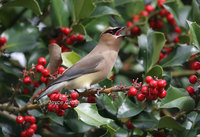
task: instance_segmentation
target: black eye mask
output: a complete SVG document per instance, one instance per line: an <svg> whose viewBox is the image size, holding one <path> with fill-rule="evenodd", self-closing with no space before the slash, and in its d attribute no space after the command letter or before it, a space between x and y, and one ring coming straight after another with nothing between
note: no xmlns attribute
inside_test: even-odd
<svg viewBox="0 0 200 137"><path fill-rule="evenodd" d="M117 31L121 28L114 28L116 29L111 29L104 32L104 34L107 33L109 33L113 35L116 35Z"/></svg>

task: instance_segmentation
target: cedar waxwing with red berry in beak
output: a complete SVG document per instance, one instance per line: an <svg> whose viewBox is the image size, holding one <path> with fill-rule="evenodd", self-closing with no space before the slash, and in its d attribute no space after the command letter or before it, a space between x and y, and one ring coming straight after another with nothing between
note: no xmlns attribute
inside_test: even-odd
<svg viewBox="0 0 200 137"><path fill-rule="evenodd" d="M124 29L125 31L125 27L110 27L105 30L101 34L99 42L95 48L87 55L80 60L68 69L59 77L47 85L47 89L39 95L40 96L35 99L37 100L41 99L44 96L52 93L57 90L62 90L63 88L68 89L89 89L91 85L98 83L103 80L107 78L108 74L110 74L111 71L114 65L117 58L120 47L122 40L125 36Z"/></svg>

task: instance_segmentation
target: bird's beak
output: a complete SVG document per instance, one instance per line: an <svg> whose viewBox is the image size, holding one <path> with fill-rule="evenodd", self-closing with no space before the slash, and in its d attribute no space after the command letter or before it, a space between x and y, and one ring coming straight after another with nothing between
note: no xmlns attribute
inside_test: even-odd
<svg viewBox="0 0 200 137"><path fill-rule="evenodd" d="M126 36L126 30L125 32L126 28L127 27L123 27L119 28L119 30L114 34L118 37L116 38L122 38Z"/></svg>

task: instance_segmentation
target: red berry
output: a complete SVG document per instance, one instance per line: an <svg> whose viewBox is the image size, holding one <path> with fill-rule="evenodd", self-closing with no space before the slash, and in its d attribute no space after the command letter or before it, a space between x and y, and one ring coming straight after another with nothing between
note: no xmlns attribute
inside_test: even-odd
<svg viewBox="0 0 200 137"><path fill-rule="evenodd" d="M150 19L149 21L149 25L152 29L156 29L157 25L156 27L156 23L155 19Z"/></svg>
<svg viewBox="0 0 200 137"><path fill-rule="evenodd" d="M131 122L129 120L127 123L126 121L126 125L128 129L134 129L135 128Z"/></svg>
<svg viewBox="0 0 200 137"><path fill-rule="evenodd" d="M96 101L96 96L93 94L89 94L88 98L87 102L88 100L88 103L95 103Z"/></svg>
<svg viewBox="0 0 200 137"><path fill-rule="evenodd" d="M59 101L60 94L55 94L54 99L53 97L53 101Z"/></svg>
<svg viewBox="0 0 200 137"><path fill-rule="evenodd" d="M192 65L192 67L195 71L196 70L200 69L200 62L196 61L194 61Z"/></svg>
<svg viewBox="0 0 200 137"><path fill-rule="evenodd" d="M67 96L62 94L59 95L59 100L63 102L67 101Z"/></svg>
<svg viewBox="0 0 200 137"><path fill-rule="evenodd" d="M30 93L30 92L28 88L24 88L23 93L25 95L31 94Z"/></svg>
<svg viewBox="0 0 200 137"><path fill-rule="evenodd" d="M36 121L35 117L31 115L30 114L29 119L31 124L34 124Z"/></svg>
<svg viewBox="0 0 200 137"><path fill-rule="evenodd" d="M181 29L177 26L175 26L174 30L175 32L180 34L181 33Z"/></svg>
<svg viewBox="0 0 200 137"><path fill-rule="evenodd" d="M149 83L149 87L152 88L158 87L157 86L157 81L153 80L152 79Z"/></svg>
<svg viewBox="0 0 200 137"><path fill-rule="evenodd" d="M174 38L174 42L177 43L179 42L179 37L177 36Z"/></svg>
<svg viewBox="0 0 200 137"><path fill-rule="evenodd" d="M49 40L49 44L57 43L58 42L54 39L50 39L52 40Z"/></svg>
<svg viewBox="0 0 200 137"><path fill-rule="evenodd" d="M76 41L81 42L82 42L84 38L83 35L80 34L76 36Z"/></svg>
<svg viewBox="0 0 200 137"><path fill-rule="evenodd" d="M65 40L67 41L65 41L67 45L73 45L74 42L70 37Z"/></svg>
<svg viewBox="0 0 200 137"><path fill-rule="evenodd" d="M133 87L131 87L128 92L128 96L133 96L137 95L137 89Z"/></svg>
<svg viewBox="0 0 200 137"><path fill-rule="evenodd" d="M72 99L72 101L71 99L69 103L72 108L74 108L78 106L79 102L77 99Z"/></svg>
<svg viewBox="0 0 200 137"><path fill-rule="evenodd" d="M44 76L48 76L50 73L50 71L46 68L42 70L42 75Z"/></svg>
<svg viewBox="0 0 200 137"><path fill-rule="evenodd" d="M133 24L134 23L130 21L129 20L126 24L127 27L131 27Z"/></svg>
<svg viewBox="0 0 200 137"><path fill-rule="evenodd" d="M139 21L140 17L139 15L133 15L132 17L134 22L135 22Z"/></svg>
<svg viewBox="0 0 200 137"><path fill-rule="evenodd" d="M77 92L72 92L71 95L72 100L73 99L77 99L79 97L79 93Z"/></svg>
<svg viewBox="0 0 200 137"><path fill-rule="evenodd" d="M63 28L65 27L61 28L61 31L66 35L70 34L70 29L67 27Z"/></svg>
<svg viewBox="0 0 200 137"><path fill-rule="evenodd" d="M21 133L21 137L27 137L27 131L22 131Z"/></svg>
<svg viewBox="0 0 200 137"><path fill-rule="evenodd" d="M52 113L53 109L53 104L48 104L48 107L47 107L49 111L51 111Z"/></svg>
<svg viewBox="0 0 200 137"><path fill-rule="evenodd" d="M156 23L156 29L162 29L164 25L162 20L161 19L157 19L155 25Z"/></svg>
<svg viewBox="0 0 200 137"><path fill-rule="evenodd" d="M45 83L47 80L47 78L43 76L41 76L40 79L41 82Z"/></svg>
<svg viewBox="0 0 200 137"><path fill-rule="evenodd" d="M27 123L28 122L31 120L29 120L29 116L25 116L24 119Z"/></svg>
<svg viewBox="0 0 200 137"><path fill-rule="evenodd" d="M113 75L111 75L110 78L110 80L114 81L115 76Z"/></svg>
<svg viewBox="0 0 200 137"><path fill-rule="evenodd" d="M140 16L143 16L148 17L149 15L149 13L148 12L144 10L145 11L141 11L140 14Z"/></svg>
<svg viewBox="0 0 200 137"><path fill-rule="evenodd" d="M61 109L59 109L59 105L55 104L53 106L53 112L57 112Z"/></svg>
<svg viewBox="0 0 200 137"><path fill-rule="evenodd" d="M33 81L33 85L35 89L36 88L40 86L40 85L39 81Z"/></svg>
<svg viewBox="0 0 200 137"><path fill-rule="evenodd" d="M191 84L195 84L196 83L198 78L197 79L196 75L192 75L189 77L189 81Z"/></svg>
<svg viewBox="0 0 200 137"><path fill-rule="evenodd" d="M154 11L154 7L150 4L145 6L145 12L146 10L149 14L150 13Z"/></svg>
<svg viewBox="0 0 200 137"><path fill-rule="evenodd" d="M65 115L65 111L60 109L56 112L57 116L64 116Z"/></svg>
<svg viewBox="0 0 200 137"><path fill-rule="evenodd" d="M66 69L63 67L59 67L58 72L60 74L62 74Z"/></svg>
<svg viewBox="0 0 200 137"><path fill-rule="evenodd" d="M136 35L136 36L140 35L141 31L139 27L138 26L134 26L136 27L131 28L131 33L132 35Z"/></svg>
<svg viewBox="0 0 200 137"><path fill-rule="evenodd" d="M29 128L27 131L27 136L31 136L36 132L31 128Z"/></svg>
<svg viewBox="0 0 200 137"><path fill-rule="evenodd" d="M160 14L161 17L166 17L168 15L168 11L166 9L162 9L159 14Z"/></svg>
<svg viewBox="0 0 200 137"><path fill-rule="evenodd" d="M54 98L56 94L54 93L52 93L52 95L51 93L49 97L51 101L55 101Z"/></svg>
<svg viewBox="0 0 200 137"><path fill-rule="evenodd" d="M36 72L40 72L41 73L44 68L44 66L40 64L39 63L36 67Z"/></svg>
<svg viewBox="0 0 200 137"><path fill-rule="evenodd" d="M46 59L44 57L40 57L38 60L38 64L45 66L47 63Z"/></svg>
<svg viewBox="0 0 200 137"><path fill-rule="evenodd" d="M69 108L68 107L68 104L66 103L62 103L64 104L60 105L60 108L65 109Z"/></svg>
<svg viewBox="0 0 200 137"><path fill-rule="evenodd" d="M141 93L139 93L138 95L137 93L137 99L140 101L142 101L147 97Z"/></svg>
<svg viewBox="0 0 200 137"><path fill-rule="evenodd" d="M59 35L56 37L56 41L63 41L63 35Z"/></svg>
<svg viewBox="0 0 200 137"><path fill-rule="evenodd" d="M148 95L149 91L149 87L147 86L142 86L141 91L142 94L147 95Z"/></svg>
<svg viewBox="0 0 200 137"><path fill-rule="evenodd" d="M35 132L37 129L37 125L35 124L31 124L29 128L32 128Z"/></svg>
<svg viewBox="0 0 200 137"><path fill-rule="evenodd" d="M29 77L24 77L23 81L26 85L30 85L32 82L31 78Z"/></svg>
<svg viewBox="0 0 200 137"><path fill-rule="evenodd" d="M164 98L167 94L166 90L161 90L163 91L159 92L158 96L160 97L158 98L162 98L160 99Z"/></svg>
<svg viewBox="0 0 200 137"><path fill-rule="evenodd" d="M158 93L158 92L157 88L150 88L150 93L153 95L157 95Z"/></svg>
<svg viewBox="0 0 200 137"><path fill-rule="evenodd" d="M153 80L154 79L150 76L146 76L145 81L147 83L151 83L149 82Z"/></svg>
<svg viewBox="0 0 200 137"><path fill-rule="evenodd" d="M157 84L160 88L164 88L167 84L167 82L165 80L161 79L159 80L158 80Z"/></svg>
<svg viewBox="0 0 200 137"><path fill-rule="evenodd" d="M21 116L17 116L16 121L18 124L22 124L24 121L24 117L20 115Z"/></svg>
<svg viewBox="0 0 200 137"><path fill-rule="evenodd" d="M167 21L170 22L174 20L174 18L172 14L170 12L167 16Z"/></svg>
<svg viewBox="0 0 200 137"><path fill-rule="evenodd" d="M158 6L163 8L163 5L161 4L165 3L165 0L158 0L157 2Z"/></svg>
<svg viewBox="0 0 200 137"><path fill-rule="evenodd" d="M2 45L6 43L7 42L6 37L0 37L0 45Z"/></svg>
<svg viewBox="0 0 200 137"><path fill-rule="evenodd" d="M186 89L189 94L194 93L196 91L192 86L188 86Z"/></svg>

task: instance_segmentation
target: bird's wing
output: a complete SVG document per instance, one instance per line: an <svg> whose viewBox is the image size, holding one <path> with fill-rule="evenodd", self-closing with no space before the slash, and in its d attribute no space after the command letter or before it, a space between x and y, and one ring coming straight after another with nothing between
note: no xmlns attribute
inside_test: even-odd
<svg viewBox="0 0 200 137"><path fill-rule="evenodd" d="M84 58L82 59L74 65L68 69L59 77L53 81L48 84L47 87L49 87L53 85L61 82L70 80L78 77L82 75L90 73L97 72L98 70L97 66L103 61L104 57L101 55L97 55L92 57L86 58Z"/></svg>

